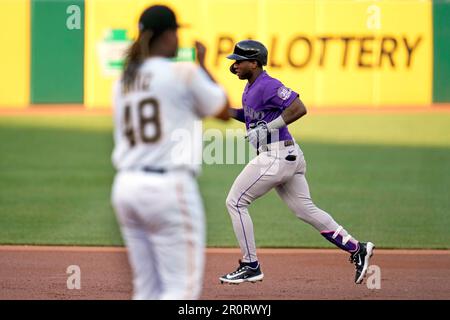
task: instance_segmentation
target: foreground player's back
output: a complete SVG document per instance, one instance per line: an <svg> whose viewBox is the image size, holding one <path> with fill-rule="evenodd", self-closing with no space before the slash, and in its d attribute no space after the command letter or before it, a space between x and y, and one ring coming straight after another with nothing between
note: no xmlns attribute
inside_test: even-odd
<svg viewBox="0 0 450 320"><path fill-rule="evenodd" d="M125 89L120 81L116 84L114 97L115 145L113 156L113 162L117 169L137 169L147 166L159 167L169 169L181 167L196 171L200 162L196 157L201 151L201 129L196 121L203 117L217 114L225 104L226 98L224 92L218 85L211 81L203 70L193 63L172 63L169 59L161 57L154 57L146 60L141 66L132 87Z"/></svg>

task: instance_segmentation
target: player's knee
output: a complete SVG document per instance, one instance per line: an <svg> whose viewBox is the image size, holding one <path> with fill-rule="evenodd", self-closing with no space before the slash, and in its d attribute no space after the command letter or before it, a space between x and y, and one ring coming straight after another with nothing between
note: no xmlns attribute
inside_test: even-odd
<svg viewBox="0 0 450 320"><path fill-rule="evenodd" d="M229 193L226 199L225 203L227 208L230 213L235 211L237 207L237 198L235 197L230 193Z"/></svg>
<svg viewBox="0 0 450 320"><path fill-rule="evenodd" d="M242 195L238 197L232 193L230 193L227 197L226 202L226 206L230 214L237 213L239 210L239 208L243 208L247 207L250 203L246 197L242 196Z"/></svg>

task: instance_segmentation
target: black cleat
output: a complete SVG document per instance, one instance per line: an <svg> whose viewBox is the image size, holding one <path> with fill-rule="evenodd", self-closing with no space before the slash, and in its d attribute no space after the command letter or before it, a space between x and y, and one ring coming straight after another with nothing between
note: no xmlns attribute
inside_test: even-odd
<svg viewBox="0 0 450 320"><path fill-rule="evenodd" d="M373 254L373 251L375 247L373 243L369 242L365 243L360 242L358 251L351 255L350 260L351 263L355 264L356 269L355 280L355 284L361 284L367 272L367 269L369 265L369 261Z"/></svg>
<svg viewBox="0 0 450 320"><path fill-rule="evenodd" d="M235 284L239 284L243 282L251 282L255 283L257 281L262 281L264 276L260 268L259 263L256 268L252 268L246 263L244 263L239 260L239 267L233 272L227 274L219 278L222 284L225 283Z"/></svg>

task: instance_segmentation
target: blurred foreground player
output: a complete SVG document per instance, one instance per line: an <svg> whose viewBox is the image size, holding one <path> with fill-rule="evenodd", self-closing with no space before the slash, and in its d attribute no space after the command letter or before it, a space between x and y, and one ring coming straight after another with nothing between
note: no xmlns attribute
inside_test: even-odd
<svg viewBox="0 0 450 320"><path fill-rule="evenodd" d="M114 140L113 163L117 171L112 190L112 201L128 251L128 255L133 275L133 299L197 299L201 293L204 265L205 227L203 206L195 177L199 171L201 162L193 161L192 154L201 153L202 144L201 133L194 132L194 123L205 116L213 116L225 120L229 118L228 99L223 89L216 84L204 67L205 49L200 43L196 44L200 67L193 63L173 63L170 59L176 56L178 45L177 30L178 26L175 15L167 6L152 6L144 11L139 20L139 36L129 49L122 77L114 88ZM180 147L180 141L176 139L180 135L189 136L189 142Z"/></svg>

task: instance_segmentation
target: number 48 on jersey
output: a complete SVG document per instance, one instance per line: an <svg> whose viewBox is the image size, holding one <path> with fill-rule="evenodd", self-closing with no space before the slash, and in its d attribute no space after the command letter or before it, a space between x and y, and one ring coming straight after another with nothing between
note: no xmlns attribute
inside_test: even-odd
<svg viewBox="0 0 450 320"><path fill-rule="evenodd" d="M144 100L143 100L138 104L137 109L133 109L130 105L126 105L124 111L124 134L129 142L130 146L135 146L137 139L138 139L144 143L153 143L158 141L161 135L161 130L159 112L159 106L158 101L153 98L149 98ZM137 129L133 125L133 120L132 110L137 110L137 118L138 116Z"/></svg>

